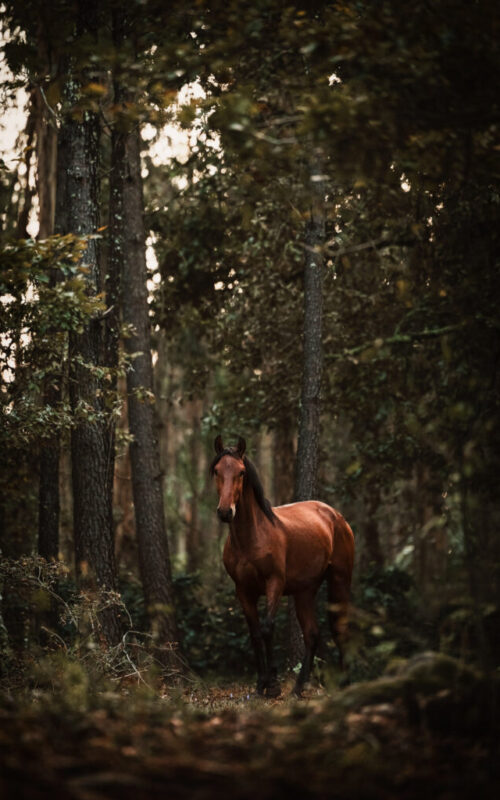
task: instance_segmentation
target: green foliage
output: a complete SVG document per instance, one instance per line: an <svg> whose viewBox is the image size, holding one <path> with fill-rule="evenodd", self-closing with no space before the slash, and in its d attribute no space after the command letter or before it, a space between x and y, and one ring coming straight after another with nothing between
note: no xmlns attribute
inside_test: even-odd
<svg viewBox="0 0 500 800"><path fill-rule="evenodd" d="M500 647L497 634L500 615L499 606L493 603L484 603L476 606L465 596L440 607L436 621L436 639L442 652L470 663L476 663L481 653L482 648L486 648L489 665L498 665L500 658Z"/></svg>
<svg viewBox="0 0 500 800"><path fill-rule="evenodd" d="M57 707L64 713L85 712L88 708L88 702L90 683L90 676L81 662L68 659L64 652L59 651L44 657L34 668L32 680L36 688L37 695L42 698L51 709Z"/></svg>
<svg viewBox="0 0 500 800"><path fill-rule="evenodd" d="M0 254L0 293L2 297L2 320L0 330L2 344L0 365L3 380L1 398L2 436L3 447L25 447L59 430L69 429L72 421L68 405L61 386L67 377L67 350L69 333L82 331L90 317L99 315L104 309L102 297L88 295L84 276L88 269L83 260L87 241L70 234L66 236L55 236L43 241L17 240L5 243ZM61 389L61 399L58 407L44 402L43 391L49 384Z"/></svg>
<svg viewBox="0 0 500 800"><path fill-rule="evenodd" d="M52 236L45 240L5 240L0 251L0 291L2 312L0 323L0 444L3 454L0 470L0 483L3 511L7 526L2 546L7 555L13 556L30 550L33 542L25 541L17 550L13 543L20 534L33 535L35 527L36 489L34 481L38 448L44 441L58 434L66 434L82 418L95 423L99 419L107 422L120 413L121 403L116 394L114 380L118 374L124 374L124 365L120 362L117 367L97 366L86 363L77 355L70 364L69 337L81 333L87 325L99 325L106 311L103 295L89 293L86 278L89 268L84 260L89 238L69 234ZM71 370L77 362L102 382L100 411L81 403L71 410L68 391Z"/></svg>
<svg viewBox="0 0 500 800"><path fill-rule="evenodd" d="M362 608L369 611L382 611L394 622L406 624L411 624L414 613L409 593L413 586L412 577L406 572L393 566L385 569L375 568L361 576L357 592L357 601Z"/></svg>
<svg viewBox="0 0 500 800"><path fill-rule="evenodd" d="M360 576L353 601L353 608L351 620L351 639L349 645L349 677L351 681L370 680L381 675L391 662L407 658L417 652L433 646L434 625L429 615L425 616L416 599L414 592L414 582L408 573L395 567L373 568Z"/></svg>
<svg viewBox="0 0 500 800"><path fill-rule="evenodd" d="M254 667L247 627L234 593L234 587L225 580L208 602L201 589L199 575L179 575L174 580L177 616L184 648L188 662L195 671L202 675L212 672L219 674L234 675L246 675L253 673Z"/></svg>

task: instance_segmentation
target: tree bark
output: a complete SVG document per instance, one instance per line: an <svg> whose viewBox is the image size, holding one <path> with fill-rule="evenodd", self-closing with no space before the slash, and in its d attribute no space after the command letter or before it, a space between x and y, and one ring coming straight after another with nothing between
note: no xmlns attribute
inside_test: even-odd
<svg viewBox="0 0 500 800"><path fill-rule="evenodd" d="M109 420L105 416L103 397L105 390L102 379L97 376L94 368L103 365L103 321L91 320L81 334L72 334L70 338L70 357L71 361L70 394L73 411L77 421L71 437L72 471L74 506L74 528L76 565L79 578L103 590L115 590L115 569L113 541L112 493L114 458L114 443ZM70 163L67 174L71 230L78 234L94 233L99 225L97 199L97 175L99 144L97 119L88 117L83 123L68 122L72 129ZM97 293L101 284L96 241L90 239L84 259L90 270L88 290ZM112 607L101 617L106 640L113 643L121 636L118 615L111 613Z"/></svg>
<svg viewBox="0 0 500 800"><path fill-rule="evenodd" d="M378 486L374 485L368 485L366 493L366 519L364 523L362 531L363 535L363 547L361 552L360 567L361 572L366 571L374 567L379 568L384 567L384 557L381 545L378 523L376 519L376 513L380 505L380 492Z"/></svg>
<svg viewBox="0 0 500 800"><path fill-rule="evenodd" d="M323 297L322 293L323 273L323 249L325 238L324 186L319 168L316 164L311 170L310 176L312 189L312 197L310 218L307 228L304 273L304 311L302 384L295 487L295 501L312 499L316 492L320 428L320 396L322 373L322 319Z"/></svg>
<svg viewBox="0 0 500 800"><path fill-rule="evenodd" d="M38 239L44 239L52 235L57 223L55 219L55 209L57 202L56 192L57 182L57 131L53 120L49 118L49 114L43 102L40 89L38 88L32 91L32 101L36 109L36 121L35 125L36 137L36 157L37 161L36 180L36 185L39 204L39 224Z"/></svg>
<svg viewBox="0 0 500 800"><path fill-rule="evenodd" d="M133 439L130 450L133 495L140 571L148 614L159 657L163 664L170 667L174 664L173 648L179 642L175 619L170 557L164 515L162 475L154 403L154 392L147 282L146 243L140 149L140 133L133 120L125 118L116 120L113 135L113 183L116 191L121 197L121 230L115 233L121 240L123 259L121 290L122 319L128 330L125 340L125 350L131 361L127 374L127 394L129 429ZM125 38L127 23L123 10L117 9L113 14L113 32L116 48L120 47ZM118 108L123 101L133 99L130 90L121 85L119 75L115 73L115 104Z"/></svg>
<svg viewBox="0 0 500 800"><path fill-rule="evenodd" d="M59 550L59 522L60 512L59 479L60 443L59 433L55 433L44 441L40 449L39 482L38 554L47 559L57 559ZM53 233L62 234L69 232L67 213L69 201L66 182L69 153L69 140L67 127L63 124L57 134L57 148L53 143L55 131L50 127L48 154L44 152L48 149L40 145L38 155L38 175L46 180L52 168L50 164L43 163L45 158L53 158L53 149L57 149L55 208L52 231L52 207L49 199L53 193L45 187L46 199L44 203L40 199L40 226L39 237L43 238ZM45 381L43 403L55 408L61 399L61 385L54 376L49 376ZM57 276L51 274L51 281L57 281Z"/></svg>
<svg viewBox="0 0 500 800"><path fill-rule="evenodd" d="M480 565L480 550L477 531L471 521L469 506L470 499L469 494L469 478L466 474L466 463L464 442L461 436L458 445L458 459L460 479L459 489L460 493L460 508L465 554L464 562L468 579L470 597L472 601L472 617L477 643L477 653L482 670L487 675L491 675L492 666L491 649L486 633L484 621L484 598L481 587L482 579Z"/></svg>
<svg viewBox="0 0 500 800"><path fill-rule="evenodd" d="M35 134L37 110L32 103L28 116L25 133L26 135L26 145L24 151L24 162L25 168L24 185L22 195L22 206L20 207L17 225L16 237L24 239L28 237L27 229L32 208L33 197L35 193L35 190L31 180L32 170L33 144Z"/></svg>
<svg viewBox="0 0 500 800"><path fill-rule="evenodd" d="M316 496L320 429L320 396L322 373L322 320L323 298L322 290L323 278L323 248L325 240L325 193L324 184L321 178L320 158L310 167L311 195L310 217L306 231L304 277L303 365L294 498L296 502L312 499ZM295 664L302 660L304 652L303 639L291 597L288 601L289 645L290 663Z"/></svg>
<svg viewBox="0 0 500 800"><path fill-rule="evenodd" d="M59 489L59 469L60 447L59 435L54 435L41 447L40 456L39 503L38 536L38 554L48 560L57 559L59 551L59 520L60 512ZM45 395L45 402L53 405L55 399L52 394L47 391Z"/></svg>
<svg viewBox="0 0 500 800"><path fill-rule="evenodd" d="M115 554L118 571L122 568L127 571L134 571L138 561L136 537L130 459L130 454L128 448L116 456L115 462L114 485L114 502L115 514L118 513L118 518L115 525ZM117 428L123 433L128 432L128 411L126 399L121 408L120 419L117 424ZM126 382L125 378L120 377L119 384L119 393L121 397L126 398Z"/></svg>
<svg viewBox="0 0 500 800"><path fill-rule="evenodd" d="M189 447L189 456L190 460L189 469L190 490L191 494L188 511L188 527L186 541L187 567L188 572L192 573L198 570L203 561L203 550L199 527L199 515L198 511L199 499L199 471L201 452L200 444L201 438L200 422L201 410L201 403L195 400L190 404L191 432Z"/></svg>
<svg viewBox="0 0 500 800"><path fill-rule="evenodd" d="M293 466L295 457L293 435L294 428L292 420L287 416L280 420L274 432L273 451L273 500L276 505L281 505L291 502L294 496L294 481Z"/></svg>
<svg viewBox="0 0 500 800"><path fill-rule="evenodd" d="M169 550L165 525L158 439L155 425L149 313L147 289L147 277L139 130L133 129L125 138L125 177L123 185L123 227L124 249L122 291L123 322L130 327L131 333L125 340L126 351L133 360L127 374L129 426L133 439L130 449L133 489L140 569L147 607L154 634L160 642L171 646L178 641L175 619Z"/></svg>
<svg viewBox="0 0 500 800"><path fill-rule="evenodd" d="M97 368L105 366L108 352L105 320L93 318L81 333L73 333L70 337L70 398L75 419L71 441L75 554L77 574L80 583L105 592L113 592L116 587L113 529L112 499L114 464L114 444L113 427L106 404L107 387ZM95 234L99 225L99 122L96 114L85 110L82 122L69 115L64 123L68 149L68 164L66 174L67 220L68 230L78 235ZM98 294L104 285L96 238L90 238L83 258L87 268L87 289L90 294ZM117 607L111 603L100 612L99 618L104 636L108 643L117 643L121 637L121 624ZM94 33L96 29L97 3L80 1L80 33ZM67 85L73 93L75 89L71 73Z"/></svg>

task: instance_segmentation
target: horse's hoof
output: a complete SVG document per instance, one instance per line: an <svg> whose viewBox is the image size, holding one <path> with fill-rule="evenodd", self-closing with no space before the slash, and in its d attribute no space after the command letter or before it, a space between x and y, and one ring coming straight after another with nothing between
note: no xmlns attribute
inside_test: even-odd
<svg viewBox="0 0 500 800"><path fill-rule="evenodd" d="M295 685L293 689L291 694L298 699L302 699L302 687Z"/></svg>

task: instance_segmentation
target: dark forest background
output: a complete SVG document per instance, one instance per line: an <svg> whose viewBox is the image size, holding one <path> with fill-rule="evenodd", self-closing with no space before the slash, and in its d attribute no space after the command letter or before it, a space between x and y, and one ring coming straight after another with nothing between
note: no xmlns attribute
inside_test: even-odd
<svg viewBox="0 0 500 800"><path fill-rule="evenodd" d="M252 682L253 666L245 624L220 558L226 531L215 516L216 500L208 470L217 433L230 443L242 434L273 505L317 496L340 510L353 527L357 546L348 671L340 675L325 629L315 686L327 695L388 674L429 650L439 674L432 691L452 693L455 717L446 705L426 720L468 718L463 708L489 709L485 731L495 718L499 657L500 508L499 323L500 198L499 13L493 0L398 3L387 0L331 2L128 2L3 2L4 107L11 105L20 86L28 92L25 129L18 140L18 162L1 163L0 384L0 672L6 703L57 703L63 718L103 705L102 697L135 688L155 698L203 697L212 709L215 686ZM277 635L281 671L297 666L294 624L283 604ZM154 157L151 146L164 140L166 125L175 126L188 144L167 160ZM329 725L331 706L316 707L318 731ZM471 670L469 683L452 680L455 669ZM373 763L364 751L356 763L369 772ZM474 763L488 787L491 773Z"/></svg>

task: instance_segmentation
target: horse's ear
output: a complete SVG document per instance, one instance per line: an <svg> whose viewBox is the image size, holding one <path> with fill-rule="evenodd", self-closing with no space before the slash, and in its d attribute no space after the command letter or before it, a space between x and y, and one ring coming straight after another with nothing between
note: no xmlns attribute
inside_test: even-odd
<svg viewBox="0 0 500 800"><path fill-rule="evenodd" d="M221 435L219 435L215 438L214 445L215 451L218 456L224 449L223 441Z"/></svg>
<svg viewBox="0 0 500 800"><path fill-rule="evenodd" d="M237 448L237 452L241 459L242 458L245 452L246 448L246 443L244 438L240 437L238 439Z"/></svg>

